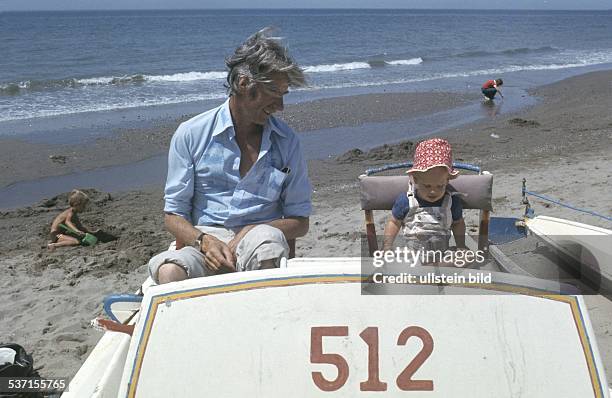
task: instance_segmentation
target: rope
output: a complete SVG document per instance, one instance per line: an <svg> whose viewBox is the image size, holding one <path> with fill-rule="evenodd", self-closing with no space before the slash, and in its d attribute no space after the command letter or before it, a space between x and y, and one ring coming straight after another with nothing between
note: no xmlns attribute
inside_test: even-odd
<svg viewBox="0 0 612 398"><path fill-rule="evenodd" d="M413 166L413 162L404 162L402 163L396 163L387 165L377 168L373 168L366 170L365 174L369 176L370 175L379 173L384 171L402 168L409 168ZM475 165L466 163L458 162L453 162L453 168L467 170L476 172L480 174L481 168Z"/></svg>
<svg viewBox="0 0 612 398"><path fill-rule="evenodd" d="M598 217L602 218L608 221L612 221L612 217L603 215L588 209L582 209L572 205L560 202L560 201L545 196L537 193L526 190L524 190L525 193L553 203L573 210L589 214Z"/></svg>

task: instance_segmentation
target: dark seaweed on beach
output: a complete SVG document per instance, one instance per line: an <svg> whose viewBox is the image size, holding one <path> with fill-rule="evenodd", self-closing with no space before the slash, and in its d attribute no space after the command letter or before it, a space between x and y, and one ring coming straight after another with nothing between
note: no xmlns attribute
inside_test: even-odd
<svg viewBox="0 0 612 398"><path fill-rule="evenodd" d="M508 119L508 123L518 126L523 127L539 127L540 123L536 121L532 120L528 120L520 118L513 118L509 120Z"/></svg>

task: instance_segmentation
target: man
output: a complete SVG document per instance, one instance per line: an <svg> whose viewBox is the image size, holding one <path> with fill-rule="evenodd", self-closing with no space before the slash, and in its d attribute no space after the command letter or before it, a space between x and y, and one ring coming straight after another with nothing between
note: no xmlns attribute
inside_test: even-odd
<svg viewBox="0 0 612 398"><path fill-rule="evenodd" d="M492 100L498 92L503 100L503 96L501 91L500 86L503 85L503 80L500 78L493 80L489 80L484 83L481 89L481 91L484 96L485 100Z"/></svg>
<svg viewBox="0 0 612 398"><path fill-rule="evenodd" d="M267 28L250 37L227 59L229 99L221 106L196 116L180 125L174 135L170 145L164 207L166 228L175 236L179 250L171 250L158 254L149 261L149 271L155 281L163 283L226 272L278 267L280 258L288 255L288 240L305 235L309 226L308 218L311 212L311 187L304 158L297 135L284 123L271 114L283 110L283 97L291 86L304 86L303 72L276 39L267 36Z"/></svg>

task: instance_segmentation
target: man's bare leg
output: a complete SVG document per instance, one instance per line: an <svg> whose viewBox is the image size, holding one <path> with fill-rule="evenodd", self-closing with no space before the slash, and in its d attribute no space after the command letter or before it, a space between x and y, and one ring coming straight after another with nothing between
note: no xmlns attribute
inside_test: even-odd
<svg viewBox="0 0 612 398"><path fill-rule="evenodd" d="M270 269L277 268L276 265L278 260L276 259L270 259L262 261L261 261L258 269Z"/></svg>
<svg viewBox="0 0 612 398"><path fill-rule="evenodd" d="M173 263L165 263L159 267L158 276L158 283L163 284L171 282L184 280L188 277L187 273L185 269Z"/></svg>

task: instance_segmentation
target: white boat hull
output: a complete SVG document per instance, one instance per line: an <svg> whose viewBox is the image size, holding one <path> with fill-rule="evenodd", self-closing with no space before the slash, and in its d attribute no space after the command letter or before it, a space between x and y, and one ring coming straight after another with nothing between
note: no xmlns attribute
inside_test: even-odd
<svg viewBox="0 0 612 398"><path fill-rule="evenodd" d="M567 220L544 216L538 216L524 220L530 232L567 257L571 259L581 267L587 267L582 269L590 279L595 278L600 287L609 291L612 286L612 231L598 227Z"/></svg>
<svg viewBox="0 0 612 398"><path fill-rule="evenodd" d="M466 285L412 286L414 295L398 294L371 295L378 289L362 291L361 259L290 259L289 268L229 274L152 287L145 292L141 313L127 351L123 346L112 356L97 347L75 379L80 391L104 391L96 395L82 394L69 396L124 397L304 397L327 395L335 397L380 396L382 391L392 396L549 397L610 397L595 339L582 296L552 295L543 290L555 286L550 282L492 272L493 283ZM97 375L92 369L109 358L107 365L98 369L109 377ZM440 273L440 269L421 267L418 272ZM84 388L88 378L93 387Z"/></svg>

